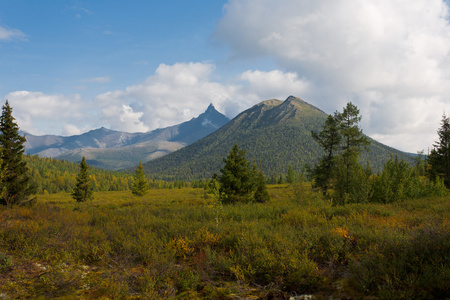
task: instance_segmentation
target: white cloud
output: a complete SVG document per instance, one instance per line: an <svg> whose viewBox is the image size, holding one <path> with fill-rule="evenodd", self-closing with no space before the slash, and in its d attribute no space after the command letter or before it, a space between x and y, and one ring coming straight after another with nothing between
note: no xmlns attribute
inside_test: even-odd
<svg viewBox="0 0 450 300"><path fill-rule="evenodd" d="M249 70L242 73L239 77L242 81L248 82L248 92L257 93L260 100L266 100L268 95L273 95L270 97L283 100L287 97L286 92L290 95L299 95L297 96L308 94L310 85L306 80L300 79L296 73L291 72L285 73L279 70L275 70L266 72L256 70L252 71Z"/></svg>
<svg viewBox="0 0 450 300"><path fill-rule="evenodd" d="M83 103L79 95L74 95L69 97L62 95L49 95L41 92L15 91L5 96L13 109L13 115L16 119L21 130L34 134L56 134L71 135L92 127L89 120L96 120L91 118L90 109L89 105ZM77 127L69 123L78 124L84 124Z"/></svg>
<svg viewBox="0 0 450 300"><path fill-rule="evenodd" d="M27 36L21 31L17 29L8 29L0 26L0 41L5 40L3 41L8 41L16 39L19 40L26 40Z"/></svg>
<svg viewBox="0 0 450 300"><path fill-rule="evenodd" d="M121 131L130 132L145 132L149 129L140 119L144 113L140 112L134 112L130 106L126 105L122 105L121 107L117 106L109 106L105 107L102 111L103 117L111 120L116 119L112 127Z"/></svg>
<svg viewBox="0 0 450 300"><path fill-rule="evenodd" d="M128 87L123 91L117 91L105 93L96 97L95 103L102 108L102 117L104 121L112 129L124 131L142 131L146 129L150 130L178 124L197 116L205 110L210 103L214 104L217 109L229 117L233 117L245 109L263 100L279 97L283 99L290 95L292 90L295 93L302 93L308 89L308 83L300 79L293 73L284 73L280 71L263 72L259 71L248 71L241 74L229 83L220 83L212 80L215 67L212 63L179 63L172 65L161 64L157 69L154 74L141 83Z"/></svg>
<svg viewBox="0 0 450 300"><path fill-rule="evenodd" d="M414 1L368 0L333 0L311 1L285 0L281 3L273 0L230 0L225 7L224 16L219 22L214 37L230 46L233 55L242 57L267 56L273 57L280 67L300 76L305 84L305 94L296 94L328 112L342 109L346 102L353 101L361 110L365 132L392 146L411 151L420 150L432 144L443 110L450 110L447 96L450 91L450 26L448 20L448 6L441 0L418 0Z"/></svg>
<svg viewBox="0 0 450 300"><path fill-rule="evenodd" d="M75 135L79 135L83 133L83 132L78 126L71 124L63 122L62 121L62 126L64 134L65 135L70 136Z"/></svg>

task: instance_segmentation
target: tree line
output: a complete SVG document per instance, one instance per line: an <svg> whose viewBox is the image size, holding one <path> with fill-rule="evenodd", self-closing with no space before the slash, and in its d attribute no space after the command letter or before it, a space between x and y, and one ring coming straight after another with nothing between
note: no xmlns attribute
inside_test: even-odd
<svg viewBox="0 0 450 300"><path fill-rule="evenodd" d="M143 196L151 188L180 188L188 186L209 189L223 203L252 202L265 202L270 200L265 183L293 183L296 179L296 174L290 164L286 176L281 173L266 179L261 164L251 163L246 159L246 151L240 149L236 143L224 160L219 176L215 174L211 180L199 180L189 183L185 181L167 182L160 180L146 178L142 162L132 174L99 170L88 166L84 157L79 165L47 158L24 155L25 138L19 134L19 128L12 114L12 109L7 100L2 109L0 124L0 203L4 205L32 203L30 196L37 193L69 191L77 202L92 199L93 191L131 190L134 195ZM428 156L419 155L414 166L393 156L385 163L382 171L373 174L368 162L363 163L359 162L362 149L368 150L370 142L359 127L361 119L358 108L350 102L340 111L328 116L322 130L318 132L311 132L312 137L322 149L324 154L313 167L305 167L314 187L319 189L336 204L375 202L387 203L403 199L444 194L450 186L450 120L444 113L438 133L439 137Z"/></svg>
<svg viewBox="0 0 450 300"><path fill-rule="evenodd" d="M449 118L444 115L442 121L442 127L438 130L439 140L435 143L429 156L424 160L421 154L417 157L415 167L403 160L399 160L396 156L391 157L384 165L382 171L373 175L369 162L363 163L358 161L363 148L367 150L370 142L363 134L358 124L361 120L358 107L349 102L342 112L336 112L328 117L321 132L311 132L313 138L318 143L325 153L316 164L308 169L308 173L313 182L314 187L321 189L324 195L330 198L336 204L375 202L387 203L410 198L415 198L432 195L440 195L447 192L450 185L450 131Z"/></svg>

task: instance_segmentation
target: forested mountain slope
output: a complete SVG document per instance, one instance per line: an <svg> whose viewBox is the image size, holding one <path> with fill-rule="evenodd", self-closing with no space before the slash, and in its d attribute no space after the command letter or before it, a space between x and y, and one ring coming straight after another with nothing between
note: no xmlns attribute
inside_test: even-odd
<svg viewBox="0 0 450 300"><path fill-rule="evenodd" d="M291 96L284 101L274 99L261 102L240 114L217 131L191 145L158 159L148 162L144 166L147 173L158 178L167 180L182 179L193 179L209 177L218 172L223 164L223 160L227 155L234 143L238 143L239 148L247 151L247 158L261 165L266 175L281 173L286 173L289 163L298 172L302 170L305 164L313 165L323 152L311 136L311 131L320 131L324 125L327 114L310 104L298 98ZM384 162L388 160L392 154L404 158L410 159L410 155L371 140L370 152L362 155L361 161L369 160L374 171L379 170Z"/></svg>

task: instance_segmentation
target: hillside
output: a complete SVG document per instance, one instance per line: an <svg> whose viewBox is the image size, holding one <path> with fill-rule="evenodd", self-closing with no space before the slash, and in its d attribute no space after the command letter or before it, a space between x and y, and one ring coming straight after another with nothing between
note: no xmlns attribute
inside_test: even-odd
<svg viewBox="0 0 450 300"><path fill-rule="evenodd" d="M268 176L282 172L286 173L289 163L298 173L302 170L305 164L313 165L322 153L320 148L312 138L310 132L321 130L328 114L297 97L290 96L284 101L272 99L260 103L243 112L217 131L191 145L158 159L145 163L145 169L147 173L158 178L167 180L182 179L192 179L209 177L218 172L223 164L223 159L227 155L234 143L238 144L240 148L246 150L248 159L262 165L264 172ZM410 155L372 140L369 154L362 154L362 161L369 160L374 171L379 170L383 164L392 154L409 159Z"/></svg>
<svg viewBox="0 0 450 300"><path fill-rule="evenodd" d="M157 129L146 133L130 133L111 130L104 128L96 129L80 135L64 137L51 135L37 136L25 133L27 141L25 145L27 154L59 159L68 161L79 162L84 155L89 165L104 169L119 170L137 165L141 159L144 162L160 157L177 150L198 140L208 135L227 123L229 119L215 109L212 103L205 112L187 122L161 129Z"/></svg>
<svg viewBox="0 0 450 300"><path fill-rule="evenodd" d="M65 192L71 192L75 186L76 182L76 177L79 172L79 164L56 159L25 155L24 160L27 164L31 180L31 185L35 188L35 194ZM132 174L121 172L106 170L102 170L95 168L90 168L89 173L92 180L92 187L94 191L119 191L129 189L132 183Z"/></svg>

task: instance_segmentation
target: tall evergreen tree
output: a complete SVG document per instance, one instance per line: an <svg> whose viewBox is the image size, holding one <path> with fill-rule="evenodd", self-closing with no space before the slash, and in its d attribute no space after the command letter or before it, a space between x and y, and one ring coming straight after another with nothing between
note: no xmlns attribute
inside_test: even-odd
<svg viewBox="0 0 450 300"><path fill-rule="evenodd" d="M359 114L359 109L349 101L341 114L336 112L335 117L340 126L340 133L342 137L343 143L341 146L342 151L342 164L339 166L345 168L341 172L340 180L345 180L342 182L343 191L348 194L353 190L352 183L355 184L353 178L355 173L363 172L358 158L361 152L363 147L367 150L370 143L367 138L363 134L358 124L361 120L361 116Z"/></svg>
<svg viewBox="0 0 450 300"><path fill-rule="evenodd" d="M348 102L342 113L338 112L328 116L323 129L320 133L311 132L312 136L315 140L323 149L325 153L312 170L310 170L310 174L314 181L315 186L321 188L324 195L331 186L335 191L334 195L336 203L343 204L348 201L354 202L358 202L357 197L362 201L367 201L368 193L368 177L367 173L359 163L359 156L363 147L367 150L370 143L364 135L358 125L361 120L358 108L350 102ZM356 185L364 183L364 192Z"/></svg>
<svg viewBox="0 0 450 300"><path fill-rule="evenodd" d="M335 165L335 156L341 141L340 127L339 120L335 117L337 113L335 113L335 116L329 115L326 120L323 130L319 133L311 132L311 134L314 139L323 149L325 153L320 159L318 164L309 172L311 177L314 179L314 186L321 188L324 196L331 185L332 175L333 177L332 171Z"/></svg>
<svg viewBox="0 0 450 300"><path fill-rule="evenodd" d="M93 198L93 193L92 189L91 180L89 176L89 167L87 164L84 155L80 164L80 170L78 175L77 175L75 188L72 192L72 197L78 202L84 202L88 200L92 200Z"/></svg>
<svg viewBox="0 0 450 300"><path fill-rule="evenodd" d="M135 174L133 179L132 192L135 195L140 196L144 196L148 191L148 182L145 176L144 172L144 168L140 160L139 165L136 169Z"/></svg>
<svg viewBox="0 0 450 300"><path fill-rule="evenodd" d="M8 100L2 108L2 114L0 120L0 138L1 160L0 169L3 174L1 184L2 194L0 200L0 204L6 205L15 204L23 204L29 202L28 198L32 192L32 188L30 185L30 178L28 174L28 168L26 162L23 160L25 137L19 134L19 128L12 114L12 109L10 106Z"/></svg>
<svg viewBox="0 0 450 300"><path fill-rule="evenodd" d="M440 139L433 144L433 148L430 152L428 160L430 167L429 173L433 179L438 176L443 178L445 186L450 189L450 122L449 118L444 114L441 122L441 126L437 132Z"/></svg>
<svg viewBox="0 0 450 300"><path fill-rule="evenodd" d="M352 102L348 102L342 113L335 112L335 117L340 125L340 133L343 139L343 143L341 147L344 152L350 152L360 154L362 147L367 148L370 144L366 136L363 135L362 130L358 125L362 118L359 114L359 109Z"/></svg>
<svg viewBox="0 0 450 300"><path fill-rule="evenodd" d="M255 174L252 167L246 158L246 151L238 148L237 144L235 144L227 157L224 161L225 165L220 171L222 173L218 178L220 185L220 193L222 197L222 201L224 204L240 202L248 202L253 200L253 194L255 187Z"/></svg>

